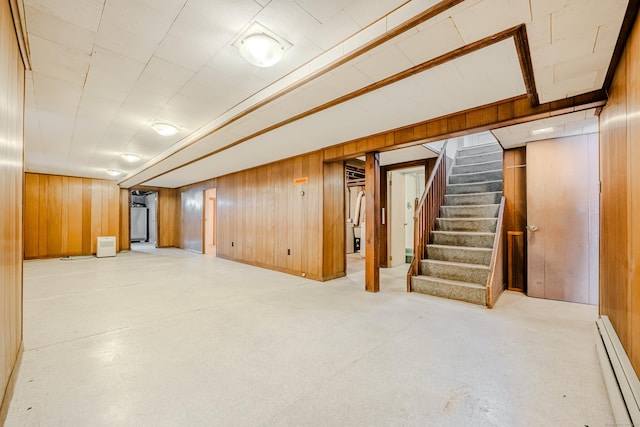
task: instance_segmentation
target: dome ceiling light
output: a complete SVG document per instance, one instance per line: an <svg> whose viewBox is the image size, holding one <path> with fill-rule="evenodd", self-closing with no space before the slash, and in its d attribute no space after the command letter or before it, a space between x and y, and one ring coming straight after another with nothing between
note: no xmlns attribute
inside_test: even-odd
<svg viewBox="0 0 640 427"><path fill-rule="evenodd" d="M239 51L242 57L250 63L259 67L270 67L276 64L282 59L284 52L292 46L291 44L262 25L254 21L247 30L243 32L233 44Z"/></svg>
<svg viewBox="0 0 640 427"><path fill-rule="evenodd" d="M177 134L179 130L179 127L171 123L164 121L160 121L156 120L150 125L154 131L163 136L172 136Z"/></svg>
<svg viewBox="0 0 640 427"><path fill-rule="evenodd" d="M138 155L130 153L122 153L120 156L126 161L130 163L134 163L139 161L141 159Z"/></svg>
<svg viewBox="0 0 640 427"><path fill-rule="evenodd" d="M122 174L122 172L118 170L112 169L108 169L106 172L111 176L118 176Z"/></svg>

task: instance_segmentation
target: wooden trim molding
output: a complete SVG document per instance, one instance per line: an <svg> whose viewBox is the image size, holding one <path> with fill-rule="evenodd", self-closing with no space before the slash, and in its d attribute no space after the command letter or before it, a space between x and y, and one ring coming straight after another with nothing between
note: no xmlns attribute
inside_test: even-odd
<svg viewBox="0 0 640 427"><path fill-rule="evenodd" d="M325 161L343 160L364 155L370 151L387 151L410 146L512 125L568 113L585 110L602 106L606 103L607 97L604 89L585 94L533 106L528 95L501 101L450 115L440 117L404 127L350 141L323 149Z"/></svg>

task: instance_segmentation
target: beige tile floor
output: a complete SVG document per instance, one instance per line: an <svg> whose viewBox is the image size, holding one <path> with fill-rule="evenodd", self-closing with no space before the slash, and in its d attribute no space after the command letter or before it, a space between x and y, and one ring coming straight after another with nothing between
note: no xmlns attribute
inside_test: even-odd
<svg viewBox="0 0 640 427"><path fill-rule="evenodd" d="M374 294L363 292L364 272L355 267L347 278L323 283L174 249L121 253L116 258L30 261L25 263L24 328L25 351L6 426L586 426L594 427L614 424L594 346L595 307L529 298L517 293L505 293L494 310L463 303L404 292L405 267L381 270L382 292Z"/></svg>

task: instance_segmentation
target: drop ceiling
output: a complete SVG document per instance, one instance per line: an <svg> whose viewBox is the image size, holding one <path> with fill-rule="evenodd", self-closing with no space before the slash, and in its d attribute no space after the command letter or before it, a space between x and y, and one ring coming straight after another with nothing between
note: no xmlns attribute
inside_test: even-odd
<svg viewBox="0 0 640 427"><path fill-rule="evenodd" d="M27 171L110 179L105 170L118 168L125 174L118 179L123 188L141 184L173 188L379 132L525 94L527 85L513 36L468 52L464 47L524 23L537 95L541 103L602 89L627 6L627 0L477 0L455 1L415 0L259 0L165 0L161 2L146 0L24 0L24 14L31 69L27 74L27 95L25 121L25 164ZM253 66L242 59L233 44L240 32L257 21L291 43L282 62L268 69ZM178 124L181 132L171 138L157 135L148 125L158 119ZM143 161L133 167L119 157L124 152L139 154ZM511 145L516 146L523 133L513 132ZM425 14L431 7L443 7L440 14ZM443 54L448 60L432 62Z"/></svg>

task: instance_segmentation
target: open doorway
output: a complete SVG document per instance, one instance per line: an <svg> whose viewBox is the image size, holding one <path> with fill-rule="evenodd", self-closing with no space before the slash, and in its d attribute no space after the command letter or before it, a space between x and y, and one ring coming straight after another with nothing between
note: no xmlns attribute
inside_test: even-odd
<svg viewBox="0 0 640 427"><path fill-rule="evenodd" d="M387 221L388 257L387 266L393 268L410 262L413 257L414 225L413 217L414 213L415 200L420 198L425 189L425 166L387 171Z"/></svg>
<svg viewBox="0 0 640 427"><path fill-rule="evenodd" d="M365 172L364 161L357 159L352 159L345 162L345 207L346 229L346 267L348 275L364 271L365 267L365 217L366 219L365 204Z"/></svg>
<svg viewBox="0 0 640 427"><path fill-rule="evenodd" d="M158 193L153 191L132 190L130 200L130 234L131 250L142 250L157 247L157 238L158 234L157 219Z"/></svg>
<svg viewBox="0 0 640 427"><path fill-rule="evenodd" d="M216 217L217 210L216 193L216 189L204 190L204 224L203 226L204 236L203 240L204 244L204 253L215 255L216 253L216 236L217 222Z"/></svg>

